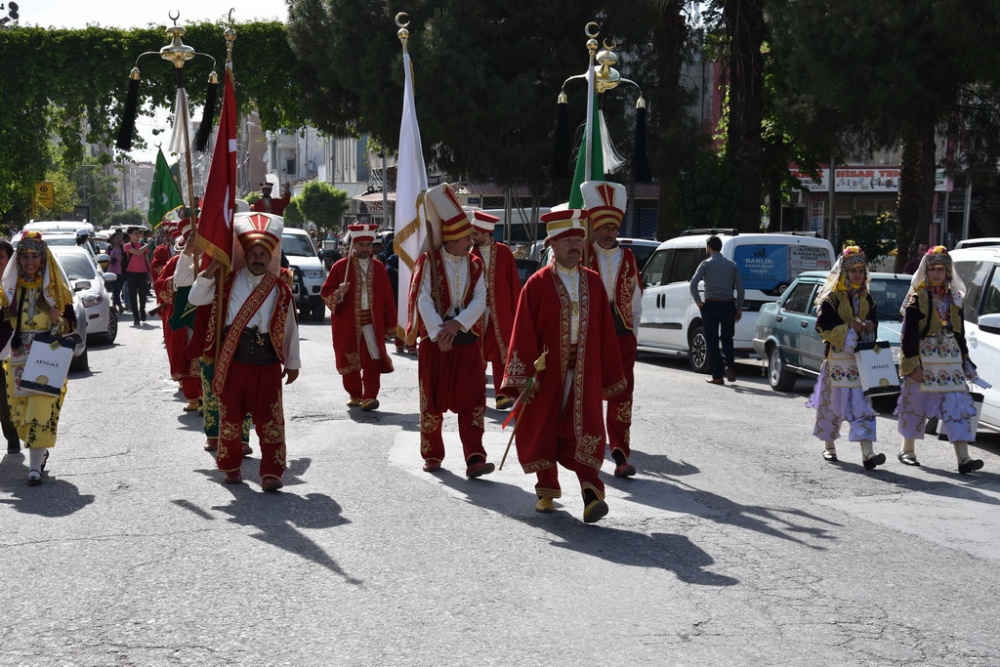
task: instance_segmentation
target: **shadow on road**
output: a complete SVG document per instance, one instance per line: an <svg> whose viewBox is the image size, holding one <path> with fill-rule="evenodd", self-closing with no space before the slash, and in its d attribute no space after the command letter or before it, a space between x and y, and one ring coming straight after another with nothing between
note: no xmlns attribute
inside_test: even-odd
<svg viewBox="0 0 1000 667"><path fill-rule="evenodd" d="M501 514L552 534L559 538L549 543L554 547L573 551L618 564L645 568L658 567L672 571L684 582L706 586L731 586L740 583L736 579L711 572L706 569L715 563L714 559L685 536L665 533L643 534L605 525L593 526L583 523L581 519L560 510L551 515L525 514L526 510L533 512L536 496L513 485L483 480L471 480L443 470L434 476L445 485L466 495L466 502Z"/></svg>
<svg viewBox="0 0 1000 667"><path fill-rule="evenodd" d="M27 487L27 467L24 463L25 457L24 453L6 454L0 467L0 492L9 493L13 498L0 499L0 504L8 504L21 513L53 518L68 516L84 508L96 500L94 495L82 495L75 485L51 475L49 469L43 472L43 485L35 487Z"/></svg>
<svg viewBox="0 0 1000 667"><path fill-rule="evenodd" d="M231 523L254 528L260 531L251 537L317 564L339 575L349 584L362 586L364 582L346 573L333 558L302 531L332 528L350 523L342 514L342 507L330 496L319 493L310 493L303 496L287 492L267 493L254 488L260 481L254 474L251 484L223 485L220 471L203 469L195 471L215 480L233 495L233 499L228 505L212 506L211 510L228 515ZM298 478L310 465L311 459L299 459L291 462L284 477L285 488L301 482ZM207 520L214 520L212 514L184 499L170 502Z"/></svg>

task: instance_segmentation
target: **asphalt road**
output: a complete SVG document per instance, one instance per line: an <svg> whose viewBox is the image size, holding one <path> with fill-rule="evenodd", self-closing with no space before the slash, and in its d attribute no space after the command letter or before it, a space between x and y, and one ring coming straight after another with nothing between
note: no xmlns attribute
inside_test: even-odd
<svg viewBox="0 0 1000 667"><path fill-rule="evenodd" d="M617 481L606 462L610 515L597 525L585 525L575 480L562 473L565 495L552 516L534 513L533 476L523 475L514 458L487 479L466 480L452 416L446 420L448 456L439 475L419 470L415 357L394 356L397 371L385 377L378 413L350 410L333 364L329 325L303 324L303 373L285 392L290 467L282 493L261 493L256 458L244 463L245 485L225 486L203 444L199 418L182 412L183 401L168 377L158 320L138 329L123 325L115 346L90 350L91 373L73 376L44 485L27 488L25 456L7 454L0 464L0 665L63 666L196 665L999 665L1000 436L981 434L973 453L987 461L982 472L960 477L949 444L932 441L917 446L923 468L904 467L894 459L900 443L891 414L879 420L880 444L890 463L872 473L862 470L859 449L843 440L840 464L824 463L805 402L810 383L802 380L794 394L774 394L753 364L742 365L736 385L711 387L682 361L640 356L632 440L638 477ZM487 450L498 463L508 437L499 429L504 413L487 410Z"/></svg>

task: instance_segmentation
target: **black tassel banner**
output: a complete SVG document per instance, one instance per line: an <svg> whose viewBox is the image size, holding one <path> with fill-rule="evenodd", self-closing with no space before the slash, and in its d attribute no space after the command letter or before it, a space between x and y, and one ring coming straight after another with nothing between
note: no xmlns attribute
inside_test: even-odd
<svg viewBox="0 0 1000 667"><path fill-rule="evenodd" d="M124 151L131 151L132 143L132 136L134 131L137 112L140 74L138 68L133 68L130 74L129 88L120 131L116 141L116 147Z"/></svg>
<svg viewBox="0 0 1000 667"><path fill-rule="evenodd" d="M204 152L212 131L217 97L218 79L216 72L211 73L203 114L195 138L195 147L197 151Z"/></svg>
<svg viewBox="0 0 1000 667"><path fill-rule="evenodd" d="M641 98L636 110L636 128L634 145L633 166L633 182L648 182L652 179L648 154L646 133L647 117L647 111L644 101Z"/></svg>
<svg viewBox="0 0 1000 667"><path fill-rule="evenodd" d="M551 178L556 179L570 179L569 165L571 152L568 125L568 103L561 93L557 107L557 116L554 143L554 149Z"/></svg>

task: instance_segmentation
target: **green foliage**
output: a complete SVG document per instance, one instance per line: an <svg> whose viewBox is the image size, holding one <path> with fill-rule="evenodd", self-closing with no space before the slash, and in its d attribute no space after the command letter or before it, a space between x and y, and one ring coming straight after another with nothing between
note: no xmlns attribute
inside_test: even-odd
<svg viewBox="0 0 1000 667"><path fill-rule="evenodd" d="M138 208L134 208L124 211L112 213L108 218L108 222L107 227L146 226L147 222L146 217L146 212Z"/></svg>
<svg viewBox="0 0 1000 667"><path fill-rule="evenodd" d="M731 163L720 156L706 152L701 157L694 168L682 173L675 197L675 206L683 229L694 228L734 228L739 202L735 195L738 186Z"/></svg>
<svg viewBox="0 0 1000 667"><path fill-rule="evenodd" d="M300 208L300 197L293 197L284 210L283 217L286 223L296 227L301 227L306 221Z"/></svg>
<svg viewBox="0 0 1000 667"><path fill-rule="evenodd" d="M346 192L324 182L312 181L304 186L301 193L293 201L297 204L296 208L305 220L313 222L321 229L336 229L340 227L342 217L349 209L349 204Z"/></svg>
<svg viewBox="0 0 1000 667"><path fill-rule="evenodd" d="M880 257L888 256L896 246L896 222L893 216L888 212L882 212L872 215L854 212L847 225L847 232L850 238L844 242L843 247L854 245L861 247L871 268L877 264Z"/></svg>
<svg viewBox="0 0 1000 667"><path fill-rule="evenodd" d="M0 221L25 220L29 213L34 185L58 164L48 148L52 139L59 141L62 163L71 167L84 162L84 143L113 144L120 125L131 67L141 53L158 50L170 42L161 27L126 30L93 26L80 30L21 27L0 31L0 60L4 65L4 75L0 79L0 99L5 104L0 119ZM310 85L289 46L285 26L277 22L236 24L237 36L234 51L234 73L239 111L258 110L264 130L305 124L298 102L302 89ZM177 90L172 66L157 55L142 58L138 64L141 73L140 110L150 117L156 107L172 108ZM183 42L215 57L221 77L225 60L224 26L210 23L187 25ZM211 61L199 56L185 66L187 92L192 106L204 103ZM92 208L107 214L112 209L91 201ZM104 165L114 159L110 153L95 158Z"/></svg>

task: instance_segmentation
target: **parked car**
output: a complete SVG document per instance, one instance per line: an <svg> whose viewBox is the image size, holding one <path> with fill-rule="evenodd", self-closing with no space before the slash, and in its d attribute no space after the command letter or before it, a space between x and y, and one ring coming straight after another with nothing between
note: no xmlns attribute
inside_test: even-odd
<svg viewBox="0 0 1000 667"><path fill-rule="evenodd" d="M618 243L623 247L627 248L633 252L640 272L642 271L647 261L659 246L659 242L647 239L623 238L618 238ZM551 249L547 246L539 248L538 255L538 260L536 263L536 270L542 268L549 263L551 256Z"/></svg>
<svg viewBox="0 0 1000 667"><path fill-rule="evenodd" d="M980 237L982 238L965 239L958 242L955 247L956 250L978 247L989 246L1000 246L1000 238L996 237Z"/></svg>
<svg viewBox="0 0 1000 667"><path fill-rule="evenodd" d="M304 229L285 227L282 234L282 250L287 257L294 276L292 291L302 319L322 322L325 318L325 306L320 295L321 288L327 276L327 271L317 250L313 239Z"/></svg>
<svg viewBox="0 0 1000 667"><path fill-rule="evenodd" d="M823 360L824 344L815 327L818 311L814 303L818 291L826 279L829 272L812 271L800 274L778 301L762 305L757 318L756 331L752 343L756 353L767 362L769 385L776 391L791 390L799 376L817 377ZM875 300L879 323L876 339L890 343L894 361L898 365L902 317L899 311L910 285L910 276L891 273L872 273L869 291Z"/></svg>
<svg viewBox="0 0 1000 667"><path fill-rule="evenodd" d="M111 302L106 285L115 281L116 275L112 273L105 273L85 249L75 246L58 246L50 246L51 251L63 268L75 293L79 296L85 311L85 317L87 324L87 334L92 344L112 344L116 338L118 328L117 313Z"/></svg>
<svg viewBox="0 0 1000 667"><path fill-rule="evenodd" d="M955 270L965 283L966 291L963 308L970 356L983 379L993 385L990 389L976 389L984 394L980 418L980 425L1000 432L1000 246L982 246L956 250L951 253Z"/></svg>
<svg viewBox="0 0 1000 667"><path fill-rule="evenodd" d="M88 329L88 319L81 292L74 290L73 299L74 312L77 322L77 329L71 336L75 342L72 360L70 366L70 372L85 372L89 370L89 359L87 343ZM65 265L60 257L56 256L56 260L68 275L65 269ZM74 280L70 279L71 286Z"/></svg>
<svg viewBox="0 0 1000 667"><path fill-rule="evenodd" d="M734 349L737 356L748 357L754 354L753 340L758 312L766 303L775 302L800 273L812 270L830 271L833 264L833 249L829 241L813 236L790 234L740 234L735 230L690 230L682 236L662 242L647 262L643 271L642 315L637 329L638 349L650 352L688 356L693 370L703 373L708 372L707 350L700 312L690 292L690 281L701 261L707 258L706 241L713 233L722 240L722 255L737 264L745 292L744 311L735 329Z"/></svg>

